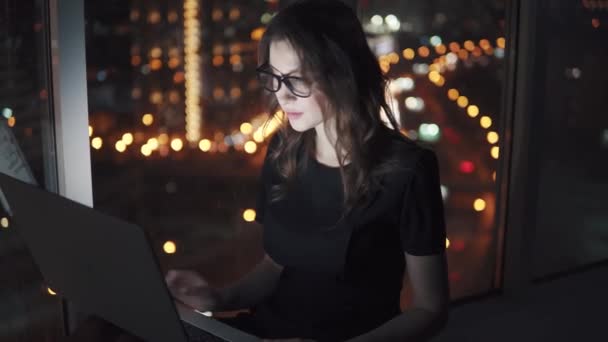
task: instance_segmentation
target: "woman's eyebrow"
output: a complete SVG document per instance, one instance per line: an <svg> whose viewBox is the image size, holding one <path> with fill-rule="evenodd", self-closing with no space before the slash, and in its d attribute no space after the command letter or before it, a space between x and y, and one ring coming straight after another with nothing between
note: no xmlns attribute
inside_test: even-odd
<svg viewBox="0 0 608 342"><path fill-rule="evenodd" d="M301 68L297 67L291 71L290 71L286 73L282 73L276 68L270 64L269 65L270 67L276 71L280 73L282 74L280 75L286 76L290 75L296 72L298 72L301 70L299 69Z"/></svg>

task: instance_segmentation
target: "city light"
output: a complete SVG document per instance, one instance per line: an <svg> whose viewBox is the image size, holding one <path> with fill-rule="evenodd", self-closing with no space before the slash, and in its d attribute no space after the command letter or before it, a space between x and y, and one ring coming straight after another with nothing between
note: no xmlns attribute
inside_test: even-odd
<svg viewBox="0 0 608 342"><path fill-rule="evenodd" d="M13 112L11 108L6 107L6 108L3 109L2 114L7 120L13 116Z"/></svg>
<svg viewBox="0 0 608 342"><path fill-rule="evenodd" d="M248 209L244 211L243 215L243 219L247 222L251 222L255 221L256 215L256 214L255 210L251 209Z"/></svg>
<svg viewBox="0 0 608 342"><path fill-rule="evenodd" d="M179 151L183 148L183 142L181 139L177 138L176 138L171 141L171 147L174 151L178 152Z"/></svg>
<svg viewBox="0 0 608 342"><path fill-rule="evenodd" d="M456 101L459 97L460 95L457 89L453 89L453 88L448 90L448 98L453 101Z"/></svg>
<svg viewBox="0 0 608 342"><path fill-rule="evenodd" d="M4 229L9 228L9 219L6 217L2 217L0 220L0 227L4 228L6 228Z"/></svg>
<svg viewBox="0 0 608 342"><path fill-rule="evenodd" d="M480 212L486 209L486 203L484 199L479 198L475 200L473 206L475 211Z"/></svg>
<svg viewBox="0 0 608 342"><path fill-rule="evenodd" d="M459 96L457 99L457 103L459 107L464 108L466 108L468 106L469 102L468 98L465 96Z"/></svg>
<svg viewBox="0 0 608 342"><path fill-rule="evenodd" d="M14 127L16 124L16 120L15 116L11 116L7 121L8 126L10 127Z"/></svg>
<svg viewBox="0 0 608 342"><path fill-rule="evenodd" d="M492 158L497 159L499 158L499 147L497 146L493 146L491 149L491 154Z"/></svg>
<svg viewBox="0 0 608 342"><path fill-rule="evenodd" d="M99 150L102 146L103 144L103 140L99 137L94 137L91 142L91 146L95 149Z"/></svg>
<svg viewBox="0 0 608 342"><path fill-rule="evenodd" d="M126 149L126 143L125 145L124 141L120 140L115 143L115 147L117 151L121 153L125 151Z"/></svg>
<svg viewBox="0 0 608 342"><path fill-rule="evenodd" d="M199 149L204 152L206 152L210 151L212 144L210 140L206 139L202 139L199 143Z"/></svg>
<svg viewBox="0 0 608 342"><path fill-rule="evenodd" d="M487 116L482 116L480 120L480 124L483 128L487 129L487 128L491 127L492 123L492 119L491 118Z"/></svg>
<svg viewBox="0 0 608 342"><path fill-rule="evenodd" d="M199 0L184 0L184 54L185 88L186 140L192 143L199 141L202 124L202 111L200 103L200 98L202 83L200 78L201 60L199 55L201 39L201 24L198 18L200 7ZM217 9L213 11L214 21L216 17L216 11L222 11Z"/></svg>
<svg viewBox="0 0 608 342"><path fill-rule="evenodd" d="M153 124L154 120L154 118L152 114L147 113L142 116L142 122L145 126L149 126Z"/></svg>
<svg viewBox="0 0 608 342"><path fill-rule="evenodd" d="M167 254L174 254L176 251L176 244L172 241L166 241L163 245L163 251Z"/></svg>
<svg viewBox="0 0 608 342"><path fill-rule="evenodd" d="M91 137L93 134L93 127L89 125L88 128L89 137Z"/></svg>
<svg viewBox="0 0 608 342"><path fill-rule="evenodd" d="M126 146L131 145L133 142L133 134L129 133L124 133L122 137L122 140Z"/></svg>
<svg viewBox="0 0 608 342"><path fill-rule="evenodd" d="M408 60L410 60L414 59L415 55L415 51L413 49L409 48L403 50L403 57Z"/></svg>
<svg viewBox="0 0 608 342"><path fill-rule="evenodd" d="M478 116L479 112L479 108L478 107L474 105L469 105L467 109L467 113L470 117L474 118Z"/></svg>
<svg viewBox="0 0 608 342"><path fill-rule="evenodd" d="M490 144L494 144L498 142L499 138L498 134L496 132L492 131L487 133L487 139Z"/></svg>
<svg viewBox="0 0 608 342"><path fill-rule="evenodd" d="M47 293L53 296L54 296L58 294L49 287L47 287Z"/></svg>
<svg viewBox="0 0 608 342"><path fill-rule="evenodd" d="M147 145L142 145L140 150L143 155L147 157L151 155L152 151L152 149Z"/></svg>
<svg viewBox="0 0 608 342"><path fill-rule="evenodd" d="M255 153L257 150L257 144L253 141L247 141L244 146L244 151L245 149L246 153L251 154Z"/></svg>

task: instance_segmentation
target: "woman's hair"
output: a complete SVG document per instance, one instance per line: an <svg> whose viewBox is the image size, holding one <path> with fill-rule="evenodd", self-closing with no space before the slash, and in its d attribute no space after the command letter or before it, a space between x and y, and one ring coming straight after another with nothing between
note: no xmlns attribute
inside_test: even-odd
<svg viewBox="0 0 608 342"><path fill-rule="evenodd" d="M293 47L301 62L301 70L305 79L314 80L315 86L327 99L321 104L325 120L335 118L337 134L336 151L346 151L339 160L344 192L344 215L368 194L378 170L387 168L388 163L381 163L382 151L386 150L386 138L393 133L399 134L399 127L386 100L387 79L381 70L377 58L370 49L361 25L353 9L338 0L303 0L294 3L281 10L270 22L259 44L259 64L263 65L269 62L270 42L286 41ZM271 202L284 197L298 170L306 169L308 157L298 160L297 156L315 155L315 141L316 131L312 129L305 132L294 131L285 119L278 129L278 145L270 151L269 157L284 182L273 187ZM271 113L278 109L276 98L271 96ZM388 127L380 117L383 109L392 127ZM350 165L345 169L345 160L350 160Z"/></svg>

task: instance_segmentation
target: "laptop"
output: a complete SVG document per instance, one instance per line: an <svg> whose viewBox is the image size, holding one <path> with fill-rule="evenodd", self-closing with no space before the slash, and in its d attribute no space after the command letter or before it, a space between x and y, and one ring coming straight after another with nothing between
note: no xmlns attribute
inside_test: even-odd
<svg viewBox="0 0 608 342"><path fill-rule="evenodd" d="M157 260L143 230L138 226L101 213L83 205L8 176L0 172L0 197L6 212L10 215L11 225L23 239L49 287L74 303L79 310L99 317L146 341L154 342L221 341L262 341L260 339L186 307L175 303L167 288Z"/></svg>

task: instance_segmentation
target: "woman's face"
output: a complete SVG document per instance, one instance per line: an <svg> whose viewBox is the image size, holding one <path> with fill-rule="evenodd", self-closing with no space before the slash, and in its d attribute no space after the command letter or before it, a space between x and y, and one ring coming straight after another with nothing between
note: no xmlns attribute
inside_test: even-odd
<svg viewBox="0 0 608 342"><path fill-rule="evenodd" d="M285 113L292 128L296 131L303 132L316 127L323 123L323 114L320 103L323 99L322 94L318 91L314 85L310 85L312 93L310 97L299 97L293 94L287 86L283 83L280 88L275 94L279 105ZM301 71L301 62L296 52L288 42L283 40L270 42L269 62L272 72L278 75L287 75L297 77L305 77Z"/></svg>

